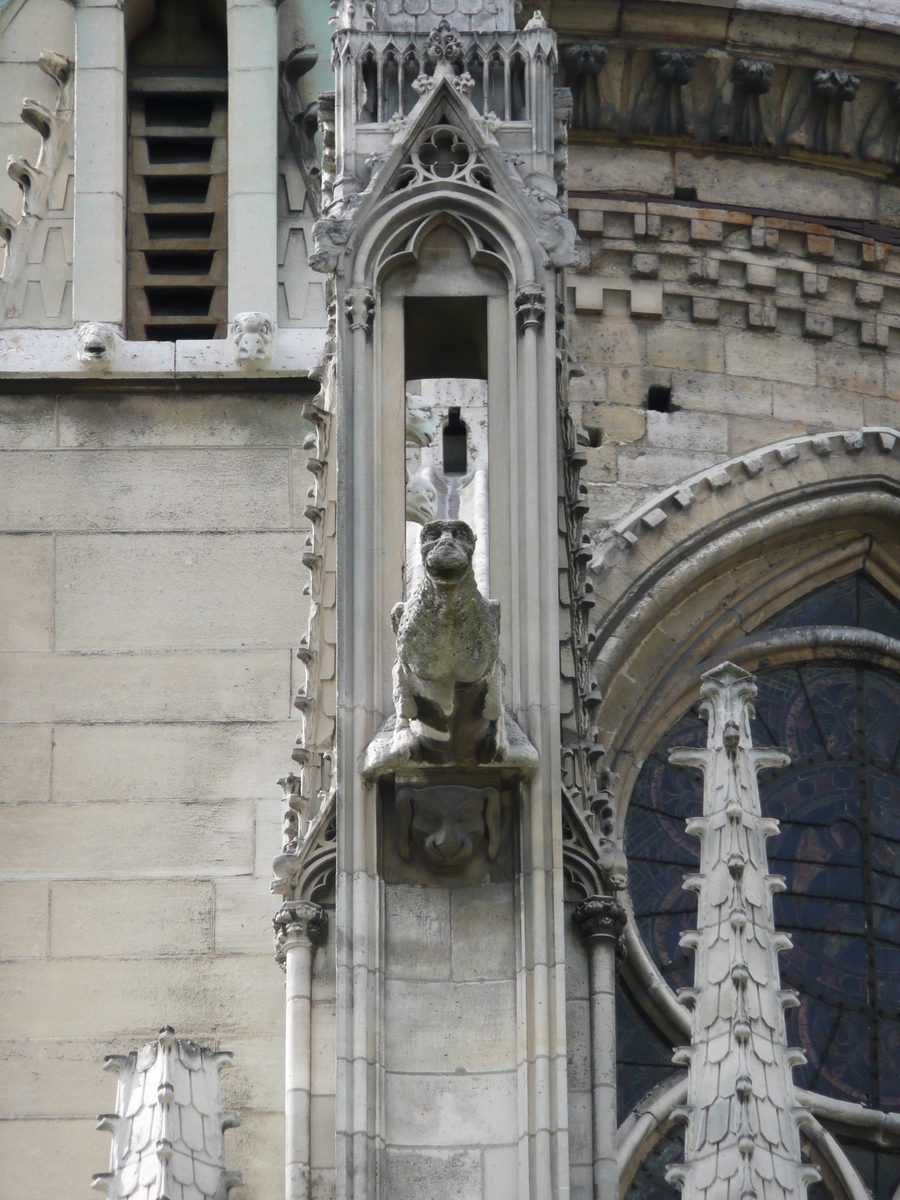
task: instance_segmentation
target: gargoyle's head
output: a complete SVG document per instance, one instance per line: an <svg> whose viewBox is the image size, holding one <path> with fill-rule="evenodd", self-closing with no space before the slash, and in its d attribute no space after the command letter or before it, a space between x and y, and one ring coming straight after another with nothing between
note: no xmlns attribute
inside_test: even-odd
<svg viewBox="0 0 900 1200"><path fill-rule="evenodd" d="M426 447L431 445L436 435L437 429L437 420L432 406L421 396L413 394L407 394L406 402L406 443Z"/></svg>
<svg viewBox="0 0 900 1200"><path fill-rule="evenodd" d="M406 520L424 525L434 519L437 508L437 490L424 474L420 472L411 476L407 483L406 496Z"/></svg>
<svg viewBox="0 0 900 1200"><path fill-rule="evenodd" d="M108 324L91 322L81 326L77 335L77 357L85 367L104 369L110 366L115 356L116 338L115 330Z"/></svg>
<svg viewBox="0 0 900 1200"><path fill-rule="evenodd" d="M457 520L436 520L424 524L420 537L420 542L423 564L427 575L437 586L450 587L456 585L472 570L471 564L476 540L474 533L465 522Z"/></svg>
<svg viewBox="0 0 900 1200"><path fill-rule="evenodd" d="M488 861L494 861L499 850L501 835L501 813L499 792L491 787L477 789L455 786L435 786L426 788L400 787L397 793L398 849L401 857L407 861L411 858L410 837L419 843L427 859L435 871L442 874L452 874L465 868L478 845L483 845L485 840Z"/></svg>
<svg viewBox="0 0 900 1200"><path fill-rule="evenodd" d="M238 313L234 318L232 328L232 337L236 359L239 365L246 366L256 362L264 362L271 357L275 335L275 326L271 319L262 313L256 312Z"/></svg>

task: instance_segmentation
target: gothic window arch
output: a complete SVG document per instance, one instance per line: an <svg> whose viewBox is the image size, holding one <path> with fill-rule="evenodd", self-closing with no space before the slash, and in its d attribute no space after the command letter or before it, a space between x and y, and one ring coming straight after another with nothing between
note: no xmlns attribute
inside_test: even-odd
<svg viewBox="0 0 900 1200"><path fill-rule="evenodd" d="M785 876L787 890L775 899L776 925L793 936L794 947L781 955L782 984L799 992L800 1005L786 1014L789 1043L804 1047L809 1061L794 1072L797 1086L846 1105L859 1104L888 1114L900 1111L896 1064L900 1056L900 638L900 601L863 570L856 570L793 600L753 630L753 643L759 659L754 744L786 746L792 765L760 774L762 811L779 819L782 832L768 844L772 870ZM681 931L694 925L695 896L681 889L682 878L697 867L697 842L684 833L684 819L701 810L702 785L694 772L668 764L669 747L705 744L706 724L693 708L676 717L647 756L630 791L624 833L633 923L660 976L672 990L694 983L691 956L677 944ZM621 991L618 1018L620 1120L653 1088L672 1087L679 1075L668 1058L672 1037L641 1010L637 989ZM900 1184L900 1145L879 1144L861 1129L833 1126L843 1151L875 1200L890 1200ZM634 1173L626 1193L630 1200L677 1194L663 1170L683 1149L683 1129L669 1127ZM849 1194L839 1177L826 1171L810 1195ZM767 638L776 654L766 660Z"/></svg>

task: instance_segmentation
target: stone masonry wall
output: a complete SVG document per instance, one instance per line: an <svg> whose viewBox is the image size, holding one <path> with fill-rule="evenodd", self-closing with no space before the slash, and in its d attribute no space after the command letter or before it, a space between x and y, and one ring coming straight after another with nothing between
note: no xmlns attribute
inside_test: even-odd
<svg viewBox="0 0 900 1200"><path fill-rule="evenodd" d="M802 433L879 424L895 425L900 417L900 248L827 225L705 205L620 199L585 193L572 201L580 225L582 266L567 277L572 339L587 374L570 385L575 418L589 432L588 463L582 474L591 502L588 531L621 516L654 493L711 464L777 440ZM671 412L647 411L650 387L671 388Z"/></svg>
<svg viewBox="0 0 900 1200"><path fill-rule="evenodd" d="M283 1194L284 978L272 958L271 860L280 847L281 806L275 780L288 769L297 727L291 699L299 681L294 650L306 628L307 574L300 559L307 537L303 397L165 396L7 397L0 400L0 846L0 1155L3 1195L59 1196L88 1200L91 1174L108 1168L109 1135L94 1132L96 1114L113 1110L115 1081L101 1070L104 1054L128 1052L171 1023L180 1035L235 1052L235 1069L223 1075L223 1104L240 1112L242 1125L226 1137L227 1164L245 1175L240 1200L275 1200ZM333 1091L333 1049L317 1024L318 1087ZM326 1131L321 1140L327 1169L334 1149Z"/></svg>

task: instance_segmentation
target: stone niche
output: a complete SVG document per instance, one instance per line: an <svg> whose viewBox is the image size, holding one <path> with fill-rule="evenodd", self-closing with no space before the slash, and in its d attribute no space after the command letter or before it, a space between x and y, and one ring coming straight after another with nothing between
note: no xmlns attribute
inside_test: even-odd
<svg viewBox="0 0 900 1200"><path fill-rule="evenodd" d="M473 771L417 769L379 780L381 871L384 889L384 995L386 1171L389 1195L427 1182L429 1194L438 1197L503 1194L516 1170L517 1110L517 966L518 956L516 878L519 860L519 773L496 767Z"/></svg>

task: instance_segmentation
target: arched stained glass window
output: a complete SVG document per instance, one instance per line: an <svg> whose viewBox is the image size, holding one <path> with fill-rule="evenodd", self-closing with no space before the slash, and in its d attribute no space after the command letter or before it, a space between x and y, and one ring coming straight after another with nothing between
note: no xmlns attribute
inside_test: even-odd
<svg viewBox="0 0 900 1200"><path fill-rule="evenodd" d="M775 924L793 936L794 948L781 954L782 982L802 993L800 1008L786 1012L789 1040L807 1050L808 1064L794 1072L798 1085L889 1111L900 1111L900 829L900 679L866 666L814 664L763 672L758 679L754 744L786 746L792 757L791 767L760 774L760 796L764 814L778 818L782 832L768 842L771 869L785 876L787 891L775 897ZM631 896L638 925L652 956L673 988L692 984L693 958L677 945L680 932L695 925L696 898L680 889L685 872L698 869L698 842L684 832L684 819L702 811L702 783L697 773L668 765L670 746L705 744L705 722L691 712L667 733L643 767L630 802L625 834Z"/></svg>
<svg viewBox="0 0 900 1200"><path fill-rule="evenodd" d="M753 744L783 746L791 753L791 766L760 773L762 812L779 820L781 833L767 842L771 869L785 877L787 891L774 897L776 925L793 936L793 948L780 955L783 984L800 992L800 1007L786 1011L788 1040L806 1051L808 1062L793 1073L798 1085L838 1099L896 1113L900 1107L900 676L866 663L830 662L826 658L759 672ZM706 721L690 711L669 729L646 760L630 797L625 833L630 894L639 932L664 977L673 989L693 984L693 956L679 946L680 932L696 924L696 896L681 889L685 874L698 869L699 843L685 833L685 819L702 811L702 782L699 772L670 766L670 747L706 745ZM864 575L847 578L800 600L767 624L769 629L819 625L858 626L900 639L900 608ZM889 1200L900 1182L900 1155L862 1144L844 1146L877 1200ZM634 1195L649 1200L660 1187L648 1162L645 1183ZM620 1034L620 1051L636 1055Z"/></svg>

